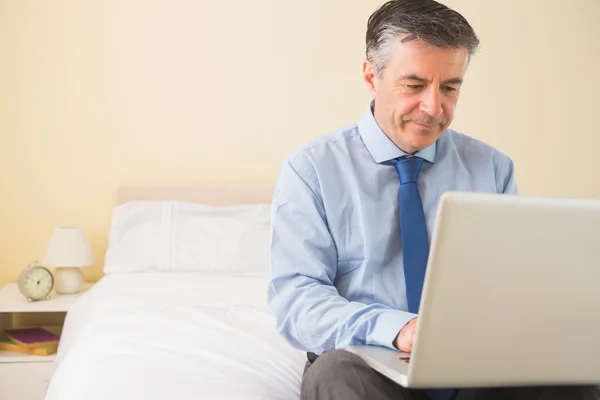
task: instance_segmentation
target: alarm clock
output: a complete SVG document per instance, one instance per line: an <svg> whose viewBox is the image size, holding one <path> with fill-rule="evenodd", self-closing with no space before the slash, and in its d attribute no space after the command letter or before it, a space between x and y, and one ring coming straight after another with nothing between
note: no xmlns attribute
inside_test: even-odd
<svg viewBox="0 0 600 400"><path fill-rule="evenodd" d="M29 264L27 268L20 273L18 280L18 286L22 295L30 301L37 301L45 299L50 299L50 294L54 287L54 278L50 270L34 261L33 263Z"/></svg>

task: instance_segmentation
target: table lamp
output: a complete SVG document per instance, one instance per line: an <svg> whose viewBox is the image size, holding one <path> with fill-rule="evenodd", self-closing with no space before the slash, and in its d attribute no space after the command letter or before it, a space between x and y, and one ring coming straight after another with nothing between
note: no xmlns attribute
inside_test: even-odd
<svg viewBox="0 0 600 400"><path fill-rule="evenodd" d="M94 264L93 255L89 244L82 229L75 227L68 227L60 226L55 228L48 245L41 265L57 267L54 273L54 279L55 289L58 294L72 294L77 293L82 289L83 283L83 274L80 268Z"/></svg>

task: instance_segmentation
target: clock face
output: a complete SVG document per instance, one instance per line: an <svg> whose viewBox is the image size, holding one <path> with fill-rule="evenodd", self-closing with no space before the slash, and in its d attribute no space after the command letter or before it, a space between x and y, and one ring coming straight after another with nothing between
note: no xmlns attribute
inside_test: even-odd
<svg viewBox="0 0 600 400"><path fill-rule="evenodd" d="M36 300L45 298L51 291L53 287L53 276L48 269L41 267L34 267L29 270L23 280L23 286L29 297Z"/></svg>

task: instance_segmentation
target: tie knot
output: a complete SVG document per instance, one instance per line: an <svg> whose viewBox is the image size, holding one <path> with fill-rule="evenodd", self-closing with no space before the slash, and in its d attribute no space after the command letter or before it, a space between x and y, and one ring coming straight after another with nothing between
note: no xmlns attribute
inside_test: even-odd
<svg viewBox="0 0 600 400"><path fill-rule="evenodd" d="M395 166L398 172L400 179L400 184L403 185L407 183L416 182L420 171L422 166L424 162L424 159L420 157L409 157L407 158L401 159L396 162Z"/></svg>

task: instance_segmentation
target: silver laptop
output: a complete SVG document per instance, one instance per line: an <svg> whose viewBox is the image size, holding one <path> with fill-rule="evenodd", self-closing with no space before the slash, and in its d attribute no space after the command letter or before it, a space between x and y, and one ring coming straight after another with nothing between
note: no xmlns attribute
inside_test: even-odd
<svg viewBox="0 0 600 400"><path fill-rule="evenodd" d="M546 198L472 193L449 192L442 195L423 290L413 353L407 354L377 346L351 346L346 349L361 356L370 366L405 387L422 388L453 388L514 386L548 384L600 384L600 201Z"/></svg>

